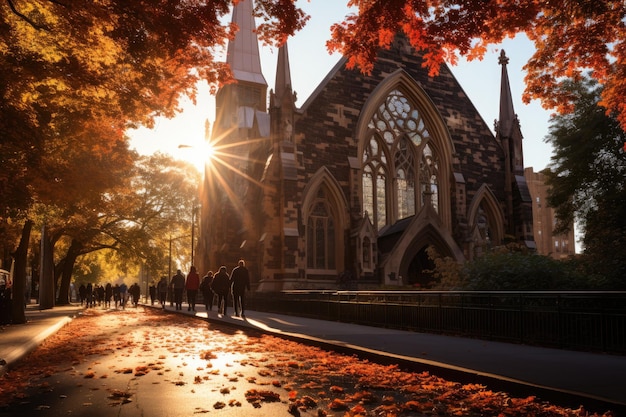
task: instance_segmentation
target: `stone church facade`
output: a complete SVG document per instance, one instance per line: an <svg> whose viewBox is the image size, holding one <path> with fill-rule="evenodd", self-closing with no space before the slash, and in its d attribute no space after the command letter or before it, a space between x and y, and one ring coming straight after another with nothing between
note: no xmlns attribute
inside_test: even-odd
<svg viewBox="0 0 626 417"><path fill-rule="evenodd" d="M287 44L279 49L275 85L268 93L268 85L262 74L251 1L241 1L234 9L233 20L241 30L229 45L227 58L237 82L223 86L216 96L216 118L210 139L220 151L207 167L200 193L201 209L197 262L201 270L217 270L221 264L232 268L240 257L245 259L257 291L277 291L291 289L335 289L349 282L351 288L375 288L383 286L426 286L430 280L427 247L461 262L479 256L487 249L511 240L533 247L532 204L525 180L520 125L513 110L504 51L499 61L502 66L500 113L494 136L446 65L438 76L430 77L420 58L404 37L398 36L389 50L382 50L369 76L346 68L346 60L341 59L299 109L296 100L292 87Z"/></svg>

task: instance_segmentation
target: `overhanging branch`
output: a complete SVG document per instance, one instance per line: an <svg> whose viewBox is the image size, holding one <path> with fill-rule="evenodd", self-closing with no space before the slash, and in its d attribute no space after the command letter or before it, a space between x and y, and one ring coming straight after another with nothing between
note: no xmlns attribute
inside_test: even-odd
<svg viewBox="0 0 626 417"><path fill-rule="evenodd" d="M37 30L44 30L48 31L50 29L45 25L41 25L37 23L24 14L19 11L16 7L13 0L6 0L9 7L14 14L24 21ZM49 0L49 2L63 7L67 7L67 5L62 3L57 0Z"/></svg>
<svg viewBox="0 0 626 417"><path fill-rule="evenodd" d="M35 29L38 30L48 30L48 28L44 26L38 24L22 13L16 8L14 2L11 0L7 0L7 2L12 12L17 16L23 20Z"/></svg>

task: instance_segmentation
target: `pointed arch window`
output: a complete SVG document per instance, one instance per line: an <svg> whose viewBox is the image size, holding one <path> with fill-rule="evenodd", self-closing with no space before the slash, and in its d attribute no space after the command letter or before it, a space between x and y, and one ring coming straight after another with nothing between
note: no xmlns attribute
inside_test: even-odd
<svg viewBox="0 0 626 417"><path fill-rule="evenodd" d="M439 198L438 180L439 176L439 164L434 147L430 144L431 138L424 120L415 105L398 89L393 89L386 97L376 110L368 123L369 135L363 148L362 169L363 211L368 213L378 230L401 219L415 215L428 201L438 210Z"/></svg>
<svg viewBox="0 0 626 417"><path fill-rule="evenodd" d="M411 144L406 138L401 138L399 144L399 148L395 155L396 179L397 205L398 219L406 218L415 214L415 170L415 166Z"/></svg>
<svg viewBox="0 0 626 417"><path fill-rule="evenodd" d="M363 194L363 202L364 212L368 213L376 226L380 229L387 223L387 192L386 157L376 137L371 137L367 145L363 154L363 161L364 165L362 182Z"/></svg>
<svg viewBox="0 0 626 417"><path fill-rule="evenodd" d="M438 200L439 202L438 193L438 180L439 174L438 161L431 148L427 143L422 150L422 158L420 162L420 178L422 182L422 205L430 203L437 212L438 210Z"/></svg>
<svg viewBox="0 0 626 417"><path fill-rule="evenodd" d="M493 244L493 233L491 229L490 220L487 212L484 207L483 203L480 203L476 217L476 228L477 234L474 239L475 243L474 254L477 258L481 256L492 248Z"/></svg>
<svg viewBox="0 0 626 417"><path fill-rule="evenodd" d="M363 268L367 270L370 270L372 266L372 260L371 241L368 236L363 238L362 247L362 260Z"/></svg>
<svg viewBox="0 0 626 417"><path fill-rule="evenodd" d="M335 221L331 211L325 198L325 194L321 189L315 202L307 223L307 267L314 269L334 269L336 264L336 249L335 245L336 239L336 232Z"/></svg>

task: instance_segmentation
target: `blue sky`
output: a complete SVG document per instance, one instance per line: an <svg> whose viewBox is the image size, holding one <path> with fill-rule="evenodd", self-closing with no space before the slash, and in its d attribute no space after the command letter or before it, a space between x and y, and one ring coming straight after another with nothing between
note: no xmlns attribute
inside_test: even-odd
<svg viewBox="0 0 626 417"><path fill-rule="evenodd" d="M553 149L543 141L548 132L549 111L542 109L538 101L525 105L521 99L524 88L522 68L532 54L533 46L522 34L514 39L507 40L500 45L491 47L482 61L466 62L462 60L455 66L449 67L489 127L493 130L494 120L498 118L501 70L498 60L501 49L505 50L509 60L508 69L515 110L518 115L524 137L524 162L526 167L532 167L537 171L545 168L549 161ZM330 36L330 25L342 20L348 11L344 1L299 0L297 4L312 16L306 27L288 41L293 87L298 97L298 106L303 103L339 59L338 55L329 55L324 44ZM201 86L199 96L195 106L189 101L185 101L184 112L173 119L158 119L154 130L142 129L127 132L132 139L131 146L144 155L159 151L171 154L176 158L188 160L198 166L202 166L202 154L190 148L179 149L178 145L182 144L199 147L203 143L205 119L213 122L215 115L214 101L205 86ZM277 49L261 46L261 63L270 89L274 86Z"/></svg>

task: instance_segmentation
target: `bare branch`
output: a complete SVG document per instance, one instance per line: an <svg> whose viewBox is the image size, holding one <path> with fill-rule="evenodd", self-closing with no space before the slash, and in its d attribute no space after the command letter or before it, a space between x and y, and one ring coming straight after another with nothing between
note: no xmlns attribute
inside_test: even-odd
<svg viewBox="0 0 626 417"><path fill-rule="evenodd" d="M49 29L45 26L40 25L35 22L22 13L18 11L13 2L13 0L7 0L7 2L12 12L17 16L26 22L35 29L38 30L47 30Z"/></svg>

